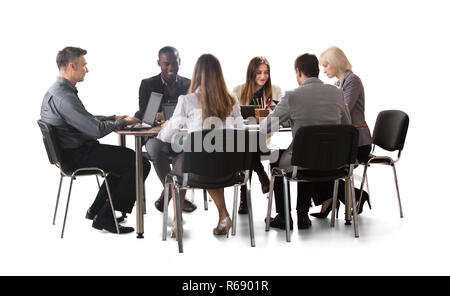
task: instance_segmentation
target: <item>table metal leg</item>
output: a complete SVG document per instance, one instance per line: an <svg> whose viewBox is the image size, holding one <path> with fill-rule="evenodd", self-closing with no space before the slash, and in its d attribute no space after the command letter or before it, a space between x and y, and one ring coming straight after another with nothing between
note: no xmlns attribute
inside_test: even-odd
<svg viewBox="0 0 450 296"><path fill-rule="evenodd" d="M124 147L126 147L126 135L119 135L119 146Z"/></svg>
<svg viewBox="0 0 450 296"><path fill-rule="evenodd" d="M119 146L122 147L126 148L126 135L119 135ZM127 214L126 212L122 212L122 216L123 218L127 218ZM98 181L98 176L97 178L97 183ZM100 188L100 185L99 186Z"/></svg>
<svg viewBox="0 0 450 296"><path fill-rule="evenodd" d="M143 172L142 149L142 140L141 136L135 135L135 142L136 164L136 212L137 238L143 238L144 228L144 223L143 218L144 214L143 203Z"/></svg>

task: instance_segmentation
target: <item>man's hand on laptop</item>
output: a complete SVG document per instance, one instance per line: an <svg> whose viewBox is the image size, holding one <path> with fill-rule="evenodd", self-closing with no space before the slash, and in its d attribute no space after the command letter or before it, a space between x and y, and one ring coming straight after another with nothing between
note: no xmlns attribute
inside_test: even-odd
<svg viewBox="0 0 450 296"><path fill-rule="evenodd" d="M136 118L137 117L132 117L126 116L125 118L124 116L125 123L128 125L133 125L137 123L141 123L140 119Z"/></svg>
<svg viewBox="0 0 450 296"><path fill-rule="evenodd" d="M115 120L123 119L127 117L127 115L115 115Z"/></svg>
<svg viewBox="0 0 450 296"><path fill-rule="evenodd" d="M161 123L165 121L164 114L163 112L158 112L156 117L156 121L162 122Z"/></svg>

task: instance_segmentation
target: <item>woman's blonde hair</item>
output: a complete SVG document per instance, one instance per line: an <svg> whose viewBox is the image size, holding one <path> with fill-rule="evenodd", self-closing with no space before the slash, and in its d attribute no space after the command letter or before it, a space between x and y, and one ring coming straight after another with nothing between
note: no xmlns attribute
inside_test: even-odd
<svg viewBox="0 0 450 296"><path fill-rule="evenodd" d="M265 57L259 56L260 57L255 57L250 61L247 69L246 82L244 86L240 95L240 105L249 105L253 98L255 93L256 85L255 78L256 80L256 73L259 66L263 64L267 66L269 73L269 77L263 87L263 94L266 102L272 98L272 86L270 76L270 66L268 61Z"/></svg>
<svg viewBox="0 0 450 296"><path fill-rule="evenodd" d="M202 116L204 122L209 117L217 117L224 121L229 116L236 101L234 97L229 93L223 75L220 63L214 55L208 54L203 54L197 61L195 66L191 83L188 93L194 93L200 87L200 94L199 96L202 109Z"/></svg>
<svg viewBox="0 0 450 296"><path fill-rule="evenodd" d="M321 65L325 64L329 64L333 66L338 72L340 72L344 73L352 70L352 66L351 64L344 53L341 49L335 46L332 46L327 49L320 55L319 62Z"/></svg>

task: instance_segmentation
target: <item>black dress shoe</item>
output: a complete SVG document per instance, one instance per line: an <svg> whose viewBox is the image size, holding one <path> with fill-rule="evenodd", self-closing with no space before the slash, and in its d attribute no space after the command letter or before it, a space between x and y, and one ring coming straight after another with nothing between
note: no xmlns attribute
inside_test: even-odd
<svg viewBox="0 0 450 296"><path fill-rule="evenodd" d="M163 212L164 208L163 210L164 204L164 190L163 190L160 196L155 202L155 206L158 211ZM171 190L169 190L169 202L171 198Z"/></svg>
<svg viewBox="0 0 450 296"><path fill-rule="evenodd" d="M185 199L184 202L183 207L183 211L189 213L195 211L197 208L197 206L189 200ZM158 211L163 212L164 208L164 192L163 192L158 200L155 201L155 206ZM169 194L169 202L171 198L171 194Z"/></svg>
<svg viewBox="0 0 450 296"><path fill-rule="evenodd" d="M97 213L94 214L91 210L91 209L90 207L87 211L85 218L90 220L94 220L95 217ZM124 222L125 218L122 216L118 217L117 218L117 222L120 223Z"/></svg>
<svg viewBox="0 0 450 296"><path fill-rule="evenodd" d="M298 214L298 222L297 220L298 229L306 229L310 228L312 224L308 216L308 213L304 213L306 214Z"/></svg>
<svg viewBox="0 0 450 296"><path fill-rule="evenodd" d="M112 233L117 233L117 231L115 223L111 220L105 220L101 219L96 216L93 221L92 226L94 228L100 230L105 230ZM134 228L130 227L127 227L119 225L119 234L124 234L134 232Z"/></svg>
<svg viewBox="0 0 450 296"><path fill-rule="evenodd" d="M248 214L247 200L246 196L247 186L245 186L245 185L241 187L240 200L239 208L238 210L238 214Z"/></svg>
<svg viewBox="0 0 450 296"><path fill-rule="evenodd" d="M277 214L275 218L270 218L270 227L275 228L283 229L284 231L286 228L285 217L283 217L278 214ZM291 216L290 219L290 230L293 230L293 221Z"/></svg>
<svg viewBox="0 0 450 296"><path fill-rule="evenodd" d="M194 203L187 199L185 199L183 205L183 211L189 213L194 211L198 208L197 207Z"/></svg>

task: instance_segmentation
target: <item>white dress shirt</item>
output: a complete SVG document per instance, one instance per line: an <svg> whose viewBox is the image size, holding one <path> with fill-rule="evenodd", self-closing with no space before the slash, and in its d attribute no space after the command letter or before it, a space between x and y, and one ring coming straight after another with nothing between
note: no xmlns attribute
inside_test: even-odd
<svg viewBox="0 0 450 296"><path fill-rule="evenodd" d="M203 122L202 113L202 109L199 97L200 90L198 88L195 92L185 95L180 95L173 115L167 126L159 132L159 134L157 138L164 142L171 143L174 137L180 129L187 128L188 133L209 128L207 124ZM240 129L244 129L243 119L241 115L239 102L236 100L231 112L224 122L220 124L215 124L215 128Z"/></svg>

